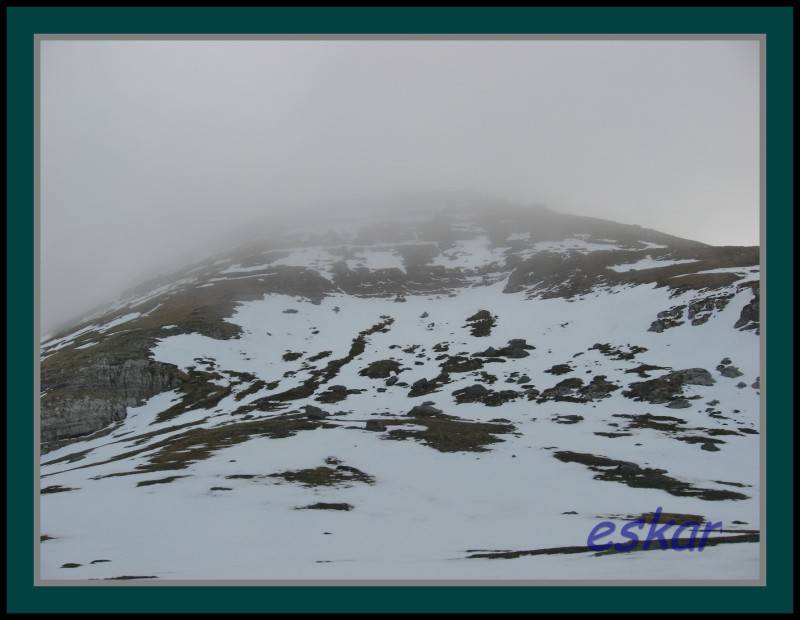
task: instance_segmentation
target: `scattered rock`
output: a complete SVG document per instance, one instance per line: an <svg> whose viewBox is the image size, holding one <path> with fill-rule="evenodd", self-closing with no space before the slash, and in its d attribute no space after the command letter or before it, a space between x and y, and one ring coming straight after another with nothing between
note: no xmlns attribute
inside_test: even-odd
<svg viewBox="0 0 800 620"><path fill-rule="evenodd" d="M658 313L655 322L654 320L648 330L649 332L662 333L664 330L682 325L685 322L682 319L686 305L679 305Z"/></svg>
<svg viewBox="0 0 800 620"><path fill-rule="evenodd" d="M568 374L574 370L570 365L566 363L557 364L546 370L543 372L550 374L557 375Z"/></svg>
<svg viewBox="0 0 800 620"><path fill-rule="evenodd" d="M677 398L668 403L666 407L673 409L678 409L687 408L691 407L691 403L687 399L683 398Z"/></svg>
<svg viewBox="0 0 800 620"><path fill-rule="evenodd" d="M579 422L583 420L583 416L571 414L569 415L558 415L553 417L553 421L560 424L574 424Z"/></svg>
<svg viewBox="0 0 800 620"><path fill-rule="evenodd" d="M623 392L623 396L640 401L645 401L655 404L666 403L683 396L683 385L695 385L708 386L713 385L715 381L707 370L700 368L691 368L671 372L656 378L647 381L630 383L628 390Z"/></svg>
<svg viewBox="0 0 800 620"><path fill-rule="evenodd" d="M391 374L398 375L401 371L401 364L397 360L385 359L372 362L358 373L360 376L364 376L375 379L380 378L388 378Z"/></svg>
<svg viewBox="0 0 800 620"><path fill-rule="evenodd" d="M743 374L736 366L728 365L723 365L721 364L717 366L717 369L722 376L729 378L736 378L742 376Z"/></svg>
<svg viewBox="0 0 800 620"><path fill-rule="evenodd" d="M345 511L349 511L353 509L352 505L348 503L339 503L317 502L317 503L296 508L297 509L328 510Z"/></svg>
<svg viewBox="0 0 800 620"><path fill-rule="evenodd" d="M331 414L325 411L318 407L311 405L306 405L302 407L305 417L311 420L321 420L325 418Z"/></svg>
<svg viewBox="0 0 800 620"><path fill-rule="evenodd" d="M473 315L466 319L467 325L464 327L469 327L471 331L471 335L477 337L485 337L490 335L492 328L496 326L496 317L493 317L488 310L480 310Z"/></svg>
<svg viewBox="0 0 800 620"><path fill-rule="evenodd" d="M499 349L491 347L482 352L474 353L472 357L488 357L492 358L499 357L503 357L515 359L522 358L529 356L528 350L534 350L535 346L527 344L526 339L511 339L506 346Z"/></svg>
<svg viewBox="0 0 800 620"><path fill-rule="evenodd" d="M382 432L387 429L386 423L382 420L368 420L365 425L365 429L369 431Z"/></svg>

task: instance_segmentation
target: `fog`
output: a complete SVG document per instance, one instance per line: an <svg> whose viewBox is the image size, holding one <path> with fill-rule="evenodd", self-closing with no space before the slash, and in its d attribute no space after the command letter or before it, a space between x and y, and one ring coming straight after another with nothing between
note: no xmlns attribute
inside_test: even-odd
<svg viewBox="0 0 800 620"><path fill-rule="evenodd" d="M759 61L756 41L132 41L45 41L40 48L40 124L41 326L44 333L115 296L142 277L169 270L233 242L258 222L261 227L286 214L310 223L335 214L343 204L378 211L396 195L437 196L452 191L630 223L713 244L758 244L759 190Z"/></svg>

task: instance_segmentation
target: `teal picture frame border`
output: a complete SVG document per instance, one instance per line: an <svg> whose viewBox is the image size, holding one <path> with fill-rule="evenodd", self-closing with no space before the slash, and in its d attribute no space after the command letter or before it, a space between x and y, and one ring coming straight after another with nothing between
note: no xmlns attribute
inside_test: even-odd
<svg viewBox="0 0 800 620"><path fill-rule="evenodd" d="M690 8L686 7L446 8L380 8L358 7L297 8L9 7L7 13L7 420L7 612L510 612L785 612L793 610L793 149L793 9L789 7ZM766 586L297 586L34 586L34 472L33 433L35 349L34 264L34 36L48 34L371 34L493 34L648 35L681 34L704 35L764 34L766 38L766 221L764 250L766 269L766 360L769 376L766 439Z"/></svg>

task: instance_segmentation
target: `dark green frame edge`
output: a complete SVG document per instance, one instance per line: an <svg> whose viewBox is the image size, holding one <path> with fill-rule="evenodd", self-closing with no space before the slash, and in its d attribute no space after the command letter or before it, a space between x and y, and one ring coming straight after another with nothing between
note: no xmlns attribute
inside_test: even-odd
<svg viewBox="0 0 800 620"><path fill-rule="evenodd" d="M179 611L184 612L363 612L374 611L519 612L644 611L783 612L793 609L792 415L793 409L793 266L792 89L793 9L788 7L687 8L643 7L541 8L264 8L93 8L14 7L7 9L7 434L7 612ZM32 438L33 432L34 305L33 120L34 34L130 34L143 33L408 34L767 34L767 218L766 222L767 304L768 423L767 442L767 583L766 587L724 586L532 586L418 586L409 587L377 586L202 586L34 587L31 549L34 501Z"/></svg>

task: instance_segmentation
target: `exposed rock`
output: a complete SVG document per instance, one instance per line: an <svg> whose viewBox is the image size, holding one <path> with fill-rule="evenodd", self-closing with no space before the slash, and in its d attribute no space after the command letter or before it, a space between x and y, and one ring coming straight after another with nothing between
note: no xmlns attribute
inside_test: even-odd
<svg viewBox="0 0 800 620"><path fill-rule="evenodd" d="M598 375L592 379L591 383L584 385L583 379L577 378L570 378L563 380L554 386L543 391L538 395L537 402L541 403L550 400L583 403L608 397L612 391L619 389L619 386L607 381L605 375Z"/></svg>
<svg viewBox="0 0 800 620"><path fill-rule="evenodd" d="M401 365L398 361L387 359L372 362L365 368L360 371L359 375L375 379L378 378L387 378L393 374L399 374L401 371Z"/></svg>
<svg viewBox="0 0 800 620"><path fill-rule="evenodd" d="M694 385L709 386L714 384L714 379L707 370L700 368L692 368L670 372L661 376L647 381L630 383L629 390L623 392L623 395L634 400L645 401L655 404L666 403L683 396L683 385Z"/></svg>
<svg viewBox="0 0 800 620"><path fill-rule="evenodd" d="M345 511L349 511L353 509L352 505L348 503L317 502L317 503L309 505L299 507L296 509L328 510Z"/></svg>
<svg viewBox="0 0 800 620"><path fill-rule="evenodd" d="M496 317L492 316L488 310L481 310L466 319L467 325L464 327L470 327L470 332L472 336L479 337L485 337L490 335L492 329L496 324Z"/></svg>
<svg viewBox="0 0 800 620"><path fill-rule="evenodd" d="M668 408L675 409L687 408L691 407L691 403L687 399L683 398L676 398L670 402L667 406Z"/></svg>
<svg viewBox="0 0 800 620"><path fill-rule="evenodd" d="M474 385L452 392L458 404L480 402L488 406L497 406L520 397L522 393L512 390L502 390L498 391L490 390L479 384Z"/></svg>
<svg viewBox="0 0 800 620"><path fill-rule="evenodd" d="M686 305L679 305L658 313L657 318L651 325L648 330L651 332L662 333L664 330L678 326L684 323L682 319Z"/></svg>
<svg viewBox="0 0 800 620"><path fill-rule="evenodd" d="M711 316L716 312L723 310L734 296L733 292L720 295L714 295L695 300L689 303L688 308L687 315L692 325L696 326L706 323Z"/></svg>
<svg viewBox="0 0 800 620"><path fill-rule="evenodd" d="M475 357L455 356L450 356L439 365L444 373L462 373L477 370L483 367L483 361Z"/></svg>
<svg viewBox="0 0 800 620"><path fill-rule="evenodd" d="M423 378L416 381L412 384L408 396L413 397L424 395L437 391L439 389L445 384L450 382L449 376L445 373L443 373L429 380L430 379Z"/></svg>
<svg viewBox="0 0 800 620"><path fill-rule="evenodd" d="M435 407L433 401L426 401L419 405L415 406L405 415L412 417L433 417L443 415L443 411Z"/></svg>
<svg viewBox="0 0 800 620"><path fill-rule="evenodd" d="M560 424L574 424L579 422L583 420L583 416L571 414L567 415L561 415L553 417L553 421Z"/></svg>
<svg viewBox="0 0 800 620"><path fill-rule="evenodd" d="M567 374L575 370L568 364L557 364L544 371L546 373L557 375Z"/></svg>
<svg viewBox="0 0 800 620"><path fill-rule="evenodd" d="M180 387L187 376L175 366L147 359L115 359L102 355L96 358L80 356L71 364L56 365L49 359L42 363L42 389L47 392L41 401L41 429L42 451L47 452L49 447L90 434L111 424L125 419L128 407L140 406L149 398L159 393Z"/></svg>
<svg viewBox="0 0 800 620"><path fill-rule="evenodd" d="M613 360L623 360L625 361L633 359L638 354L647 351L647 348L636 345L627 345L627 351L625 347L619 346L615 347L608 343L596 343L588 350L597 350L607 357Z"/></svg>
<svg viewBox="0 0 800 620"><path fill-rule="evenodd" d="M758 281L740 285L740 290L744 287L750 287L753 293L753 297L750 302L743 307L739 317L733 326L740 330L754 330L756 334L760 334L759 299L759 295L760 287Z"/></svg>
<svg viewBox="0 0 800 620"><path fill-rule="evenodd" d="M729 378L736 378L741 376L744 374L735 366L731 365L725 366L721 364L717 366L717 369L722 376Z"/></svg>
<svg viewBox="0 0 800 620"><path fill-rule="evenodd" d="M658 366L647 364L641 364L636 367L631 369L625 370L625 373L634 373L638 375L643 378L648 378L651 376L649 373L654 370L666 370L670 368L666 367Z"/></svg>
<svg viewBox="0 0 800 620"><path fill-rule="evenodd" d="M323 403L336 403L346 399L348 395L361 393L362 390L358 389L349 389L343 385L334 385L329 387L315 398L316 401Z"/></svg>
<svg viewBox="0 0 800 620"><path fill-rule="evenodd" d="M302 407L306 418L313 420L320 420L325 418L331 415L322 409L318 407L311 405L306 405Z"/></svg>
<svg viewBox="0 0 800 620"><path fill-rule="evenodd" d="M473 353L473 357L488 357L492 358L499 357L503 357L515 359L522 358L529 356L527 351L535 349L535 346L527 344L526 339L511 339L506 346L499 349L492 347L487 348L484 352Z"/></svg>

